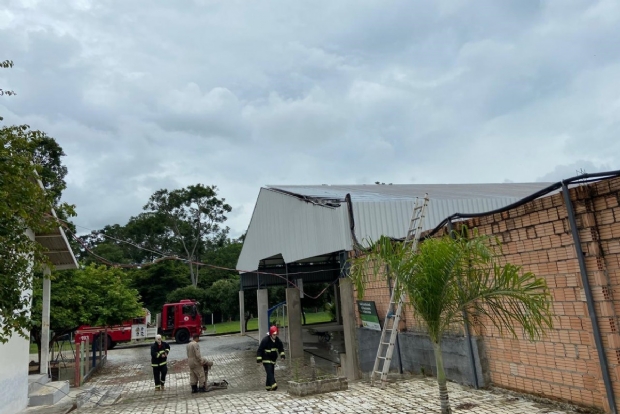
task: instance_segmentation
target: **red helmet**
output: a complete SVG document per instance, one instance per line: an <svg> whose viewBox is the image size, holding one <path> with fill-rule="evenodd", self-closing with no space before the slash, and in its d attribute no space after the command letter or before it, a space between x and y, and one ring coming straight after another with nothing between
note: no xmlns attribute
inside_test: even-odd
<svg viewBox="0 0 620 414"><path fill-rule="evenodd" d="M269 328L269 335L278 335L278 330L277 326L274 325Z"/></svg>

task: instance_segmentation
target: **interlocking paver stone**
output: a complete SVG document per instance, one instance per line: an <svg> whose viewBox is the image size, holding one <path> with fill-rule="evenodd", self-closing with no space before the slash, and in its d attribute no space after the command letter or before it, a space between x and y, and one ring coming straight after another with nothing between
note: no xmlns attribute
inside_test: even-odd
<svg viewBox="0 0 620 414"><path fill-rule="evenodd" d="M349 390L299 398L289 396L285 390L286 381L297 375L287 361L280 365L275 375L281 387L276 393L263 391L264 370L255 360L256 341L240 337L210 338L200 344L205 356L215 361L209 380L226 379L230 384L229 389L191 395L188 368L184 358L185 346L172 344L169 373L165 391L154 392L147 347L131 351L118 349L110 352L108 365L90 381L89 385L102 391L109 387L122 387L122 396L114 405L83 407L79 409L79 413L122 414L217 413L239 414L244 413L325 413L439 413L437 385L433 378L412 378L391 383L384 389L373 387L362 381L349 384ZM567 413L572 411L562 410L552 405L537 403L524 398L515 398L506 393L472 389L455 384L448 384L451 402L454 413L500 413L507 414L528 413Z"/></svg>

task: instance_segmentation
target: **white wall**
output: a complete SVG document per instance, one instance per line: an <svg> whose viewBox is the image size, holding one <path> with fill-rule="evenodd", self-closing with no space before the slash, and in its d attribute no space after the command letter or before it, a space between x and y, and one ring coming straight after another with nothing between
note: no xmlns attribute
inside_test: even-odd
<svg viewBox="0 0 620 414"><path fill-rule="evenodd" d="M29 340L23 338L15 334L6 344L0 344L0 414L13 414L22 410L27 407L28 401L28 373L29 351Z"/></svg>
<svg viewBox="0 0 620 414"><path fill-rule="evenodd" d="M22 337L14 333L10 340L4 344L0 343L0 414L14 414L26 408L28 404L28 374L29 352L29 340ZM29 228L26 233L33 241L35 236ZM30 295L32 291L24 291L22 295Z"/></svg>

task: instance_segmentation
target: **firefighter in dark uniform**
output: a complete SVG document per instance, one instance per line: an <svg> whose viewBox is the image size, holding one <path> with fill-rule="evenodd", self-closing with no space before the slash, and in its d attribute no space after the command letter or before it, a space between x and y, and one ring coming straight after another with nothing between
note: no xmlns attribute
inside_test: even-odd
<svg viewBox="0 0 620 414"><path fill-rule="evenodd" d="M170 350L169 344L163 341L161 335L157 335L156 340L151 347L151 363L153 370L154 379L156 391L163 390L164 388L167 371L167 357Z"/></svg>
<svg viewBox="0 0 620 414"><path fill-rule="evenodd" d="M283 361L285 358L284 348L282 342L277 335L278 335L278 330L277 326L270 326L269 333L260 343L257 353L257 364L262 362L266 373L266 391L274 391L277 389L277 385L275 377L275 364L279 355Z"/></svg>

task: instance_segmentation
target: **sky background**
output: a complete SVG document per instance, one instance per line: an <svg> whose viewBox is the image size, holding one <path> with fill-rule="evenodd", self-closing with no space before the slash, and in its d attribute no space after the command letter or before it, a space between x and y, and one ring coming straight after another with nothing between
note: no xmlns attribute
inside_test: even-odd
<svg viewBox="0 0 620 414"><path fill-rule="evenodd" d="M577 170L592 172L620 169L620 2L614 0L554 1L439 0L213 1L3 0L0 9L0 60L13 59L14 69L0 69L0 87L17 91L17 96L0 98L0 112L5 124L27 124L55 138L67 154L64 161L69 170L64 200L77 206L76 224L93 230L114 223L123 224L141 211L152 192L195 184L215 185L233 209L227 222L234 237L246 231L260 187L271 184L465 183L555 181L577 175Z"/></svg>

